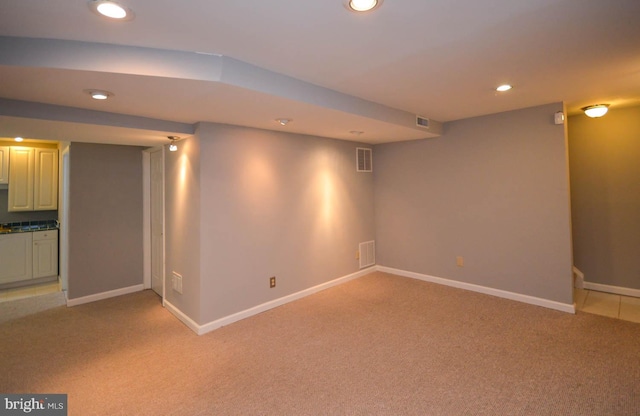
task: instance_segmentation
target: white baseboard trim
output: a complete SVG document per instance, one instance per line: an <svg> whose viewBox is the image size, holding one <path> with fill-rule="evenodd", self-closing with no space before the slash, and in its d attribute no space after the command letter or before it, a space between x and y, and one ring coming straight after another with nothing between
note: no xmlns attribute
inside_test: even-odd
<svg viewBox="0 0 640 416"><path fill-rule="evenodd" d="M584 287L584 275L577 267L573 266L572 271L573 271L574 279L574 287L576 288L583 289Z"/></svg>
<svg viewBox="0 0 640 416"><path fill-rule="evenodd" d="M171 313L182 322L190 329L199 335L201 335L199 331L200 331L201 326L199 325L175 306L166 300L163 301L163 306Z"/></svg>
<svg viewBox="0 0 640 416"><path fill-rule="evenodd" d="M123 295L141 291L144 290L144 285L142 284L132 286L100 293L83 297L71 299L67 299L67 306L70 307L88 303L106 299ZM68 291L64 293L68 295Z"/></svg>
<svg viewBox="0 0 640 416"><path fill-rule="evenodd" d="M627 288L609 285L590 282L584 281L584 289L610 293L620 295L640 298L640 289Z"/></svg>
<svg viewBox="0 0 640 416"><path fill-rule="evenodd" d="M431 276L418 273L401 270L383 266L376 266L377 270L383 272L439 284L476 292L530 304L569 313L575 314L576 309L574 304L567 304L559 302L497 289L453 280L449 279Z"/></svg>
<svg viewBox="0 0 640 416"><path fill-rule="evenodd" d="M168 310L200 336L219 328L266 311L285 304L305 297L329 288L369 274L376 271L376 267L374 266L359 271L307 289L273 300L216 320L203 325L199 325L174 306L165 301Z"/></svg>

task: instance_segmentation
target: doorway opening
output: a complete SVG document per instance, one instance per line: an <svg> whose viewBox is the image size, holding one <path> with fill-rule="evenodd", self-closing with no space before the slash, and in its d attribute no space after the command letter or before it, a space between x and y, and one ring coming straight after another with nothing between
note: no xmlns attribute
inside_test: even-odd
<svg viewBox="0 0 640 416"><path fill-rule="evenodd" d="M164 303L165 284L164 273L164 199L164 147L145 150L143 154L143 166L145 189L144 193L145 231L145 264L144 287L152 290L160 296Z"/></svg>

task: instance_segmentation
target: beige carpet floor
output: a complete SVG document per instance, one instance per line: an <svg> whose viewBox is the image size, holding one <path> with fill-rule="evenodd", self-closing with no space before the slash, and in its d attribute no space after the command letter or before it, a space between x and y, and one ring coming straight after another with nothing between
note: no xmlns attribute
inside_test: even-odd
<svg viewBox="0 0 640 416"><path fill-rule="evenodd" d="M573 315L457 289L381 273L374 273L198 337L160 306L158 296L148 291L71 308L61 307L0 324L0 393L68 393L70 415L529 415L640 415L640 324L583 313Z"/></svg>

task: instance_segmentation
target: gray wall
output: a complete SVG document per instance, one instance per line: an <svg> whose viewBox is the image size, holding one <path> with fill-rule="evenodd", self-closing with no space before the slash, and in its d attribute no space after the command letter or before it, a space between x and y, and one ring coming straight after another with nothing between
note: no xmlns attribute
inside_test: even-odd
<svg viewBox="0 0 640 416"><path fill-rule="evenodd" d="M192 225L200 229L199 264L200 293L195 285L185 289L183 306L200 298L200 315L193 319L203 324L358 271L358 261L355 257L359 242L374 239L373 190L373 174L355 172L355 143L321 138L238 127L204 123L199 126L196 138L181 142L181 150L167 159L180 160L189 142L196 141L200 156L199 176L187 169L186 191L167 190L167 203L177 205L166 215L172 229L185 220L176 215L178 202L171 202L169 196L194 196L189 202L188 215ZM193 259L197 259L195 243L189 241L189 251L168 253L173 269L167 268L168 276L173 270L191 278ZM270 289L268 283L269 276L277 276L277 288ZM174 161L166 174L179 176ZM174 179L166 185L180 186L180 182ZM200 199L199 213L194 206ZM170 301L179 295L168 295ZM186 241L177 238L175 244Z"/></svg>
<svg viewBox="0 0 640 416"><path fill-rule="evenodd" d="M199 134L196 130L195 137L178 142L178 152L170 152L165 148L165 290L165 299L197 323L201 322L200 300L201 294L200 265L200 231L202 227L202 222L207 220L207 212L201 217L200 210L200 197L201 193L200 180L200 143ZM171 276L173 271L179 272L183 279L183 293L180 294L172 290Z"/></svg>
<svg viewBox="0 0 640 416"><path fill-rule="evenodd" d="M565 303L572 304L572 257L568 169L565 128L553 124L553 114L563 109L562 102L549 105L446 123L443 137L426 140L378 145L374 147L375 207L378 264L403 270L470 283ZM465 267L456 267L456 256L464 256Z"/></svg>
<svg viewBox="0 0 640 416"><path fill-rule="evenodd" d="M640 290L640 107L618 109L614 108L605 116L598 119L590 119L583 115L569 117L569 148L570 152L572 215L575 265L584 273L585 281Z"/></svg>
<svg viewBox="0 0 640 416"><path fill-rule="evenodd" d="M140 284L143 280L142 185L142 156L141 147L72 143L70 149L69 251L69 284L68 297L72 299Z"/></svg>

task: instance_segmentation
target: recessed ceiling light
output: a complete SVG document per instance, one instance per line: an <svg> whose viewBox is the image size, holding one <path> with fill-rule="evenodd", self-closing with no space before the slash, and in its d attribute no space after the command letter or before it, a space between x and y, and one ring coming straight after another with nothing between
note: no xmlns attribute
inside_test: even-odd
<svg viewBox="0 0 640 416"><path fill-rule="evenodd" d="M102 90L87 89L82 91L90 95L93 99L98 100L105 100L112 96L114 96L114 94L108 91Z"/></svg>
<svg viewBox="0 0 640 416"><path fill-rule="evenodd" d="M364 12L372 10L378 8L384 0L344 0L344 4L347 9L351 11L358 12Z"/></svg>
<svg viewBox="0 0 640 416"><path fill-rule="evenodd" d="M127 7L117 2L109 0L91 0L88 4L91 10L95 13L101 16L107 17L112 19L124 21L133 19L134 15L133 11Z"/></svg>
<svg viewBox="0 0 640 416"><path fill-rule="evenodd" d="M24 139L21 137L16 137L13 139L17 142L22 142Z"/></svg>
<svg viewBox="0 0 640 416"><path fill-rule="evenodd" d="M291 119L283 118L279 118L274 121L278 122L280 125L284 126L288 124L288 123L292 121Z"/></svg>
<svg viewBox="0 0 640 416"><path fill-rule="evenodd" d="M365 133L362 131L353 130L349 132L351 134L357 136L359 136Z"/></svg>
<svg viewBox="0 0 640 416"><path fill-rule="evenodd" d="M513 88L511 85L507 84L505 84L498 86L495 91L502 92L508 91Z"/></svg>
<svg viewBox="0 0 640 416"><path fill-rule="evenodd" d="M601 117L605 115L608 111L609 104L595 104L597 105L593 105L582 108L582 109L588 117L595 118Z"/></svg>

